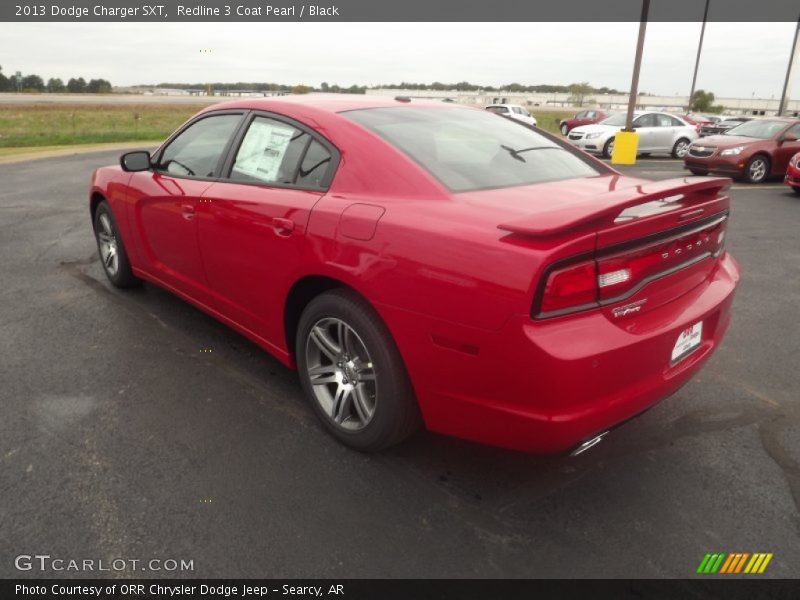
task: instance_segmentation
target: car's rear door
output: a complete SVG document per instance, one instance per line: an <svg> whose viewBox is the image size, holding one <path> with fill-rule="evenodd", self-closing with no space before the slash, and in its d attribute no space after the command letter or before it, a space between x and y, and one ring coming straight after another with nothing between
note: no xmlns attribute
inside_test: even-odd
<svg viewBox="0 0 800 600"><path fill-rule="evenodd" d="M210 286L214 290L219 310L234 321L268 341L281 345L283 301L299 270L304 237L312 208L325 193L338 163L338 153L332 145L301 124L273 114L254 113L240 133L223 170L223 177L204 192L198 222L199 241L204 269Z"/></svg>
<svg viewBox="0 0 800 600"><path fill-rule="evenodd" d="M137 232L136 238L143 268L153 277L202 301L206 284L200 258L195 217L201 197L217 176L227 147L242 119L243 113L208 114L191 122L169 140L153 158L155 166L152 170L134 173L130 183L132 219Z"/></svg>

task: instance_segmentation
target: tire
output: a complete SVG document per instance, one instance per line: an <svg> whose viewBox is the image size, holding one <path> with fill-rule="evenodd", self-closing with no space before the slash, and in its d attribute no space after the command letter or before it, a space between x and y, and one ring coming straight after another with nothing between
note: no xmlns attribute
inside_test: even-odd
<svg viewBox="0 0 800 600"><path fill-rule="evenodd" d="M605 144L603 148L602 153L603 157L607 158L611 158L613 151L614 141L614 137L611 137Z"/></svg>
<svg viewBox="0 0 800 600"><path fill-rule="evenodd" d="M108 203L103 199L95 210L94 229L101 263L108 279L117 288L130 288L139 286L142 282L133 274L123 241L119 233L119 229L112 211Z"/></svg>
<svg viewBox="0 0 800 600"><path fill-rule="evenodd" d="M794 193L800 195L800 187L794 186L792 186Z"/></svg>
<svg viewBox="0 0 800 600"><path fill-rule="evenodd" d="M694 175L703 176L708 175L708 171L697 169L693 169L689 168L690 172Z"/></svg>
<svg viewBox="0 0 800 600"><path fill-rule="evenodd" d="M562 123L560 127L561 134L564 136L567 136L569 132L569 128L567 124L566 123Z"/></svg>
<svg viewBox="0 0 800 600"><path fill-rule="evenodd" d="M411 384L399 352L386 326L371 306L353 291L337 289L322 294L311 301L301 315L295 345L298 369L302 388L313 409L331 435L344 445L362 452L375 452L400 443L420 427L421 419Z"/></svg>
<svg viewBox="0 0 800 600"><path fill-rule="evenodd" d="M679 138L675 143L672 149L671 155L675 159L681 159L685 157L688 152L688 149L691 142L685 138Z"/></svg>
<svg viewBox="0 0 800 600"><path fill-rule="evenodd" d="M745 180L749 183L760 183L766 180L769 175L771 166L769 158L763 155L754 155L745 166L744 175Z"/></svg>

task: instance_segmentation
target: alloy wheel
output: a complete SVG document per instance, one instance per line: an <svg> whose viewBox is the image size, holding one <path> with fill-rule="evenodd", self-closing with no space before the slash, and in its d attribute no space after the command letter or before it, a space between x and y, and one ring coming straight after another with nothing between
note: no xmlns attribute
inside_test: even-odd
<svg viewBox="0 0 800 600"><path fill-rule="evenodd" d="M115 276L119 268L119 251L117 238L112 224L108 214L104 213L99 216L99 222L100 228L97 233L101 258L104 267L111 276Z"/></svg>
<svg viewBox="0 0 800 600"><path fill-rule="evenodd" d="M358 431L364 429L374 417L377 398L377 384L374 364L364 343L354 329L340 318L327 317L317 321L310 329L306 339L306 369L316 401L334 425L348 431Z"/></svg>
<svg viewBox="0 0 800 600"><path fill-rule="evenodd" d="M762 158L757 158L750 163L749 170L749 177L751 181L755 182L759 182L765 177L766 173L766 163Z"/></svg>
<svg viewBox="0 0 800 600"><path fill-rule="evenodd" d="M676 158L684 158L688 151L689 143L685 140L680 140L676 143L675 150L675 154Z"/></svg>

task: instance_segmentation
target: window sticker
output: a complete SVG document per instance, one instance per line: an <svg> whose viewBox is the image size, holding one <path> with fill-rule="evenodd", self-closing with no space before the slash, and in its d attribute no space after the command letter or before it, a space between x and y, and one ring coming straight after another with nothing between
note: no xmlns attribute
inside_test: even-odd
<svg viewBox="0 0 800 600"><path fill-rule="evenodd" d="M275 181L292 137L295 132L294 128L271 121L256 119L251 124L239 150L234 168L241 173L265 181Z"/></svg>

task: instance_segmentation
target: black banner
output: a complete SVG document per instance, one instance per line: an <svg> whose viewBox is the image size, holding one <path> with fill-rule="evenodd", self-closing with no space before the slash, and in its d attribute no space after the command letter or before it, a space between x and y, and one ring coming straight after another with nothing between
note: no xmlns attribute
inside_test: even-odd
<svg viewBox="0 0 800 600"><path fill-rule="evenodd" d="M468 0L431 2L427 0L380 1L374 0L318 0L312 3L301 0L13 0L0 3L0 21L55 22L210 22L340 21L345 22L612 22L639 21L643 0L602 0L594 2L587 0ZM787 0L725 0L711 3L707 20L721 22L796 22L800 16L800 4ZM705 3L700 0L651 0L649 20L655 22L702 22Z"/></svg>
<svg viewBox="0 0 800 600"><path fill-rule="evenodd" d="M82 600L90 598L105 600L130 599L139 600L184 599L277 598L310 600L317 597L326 600L484 600L555 598L628 599L655 598L719 600L743 599L756 600L797 598L800 594L800 582L792 580L721 578L682 580L374 580L167 580L3 580L0 584L0 598L7 600L13 599L58 598L64 600Z"/></svg>

